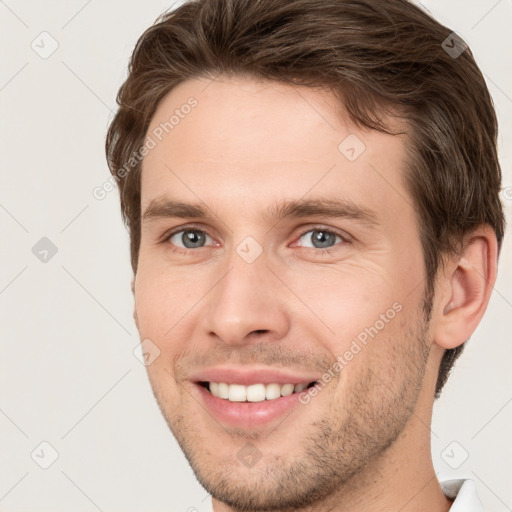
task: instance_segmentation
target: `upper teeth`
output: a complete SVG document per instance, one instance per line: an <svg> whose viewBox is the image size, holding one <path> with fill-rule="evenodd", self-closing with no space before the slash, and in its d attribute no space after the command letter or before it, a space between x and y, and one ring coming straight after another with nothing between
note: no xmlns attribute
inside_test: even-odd
<svg viewBox="0 0 512 512"><path fill-rule="evenodd" d="M308 383L295 384L279 384L275 383L269 384L254 384L247 386L239 384L229 384L225 383L209 382L209 390L215 396L219 398L227 399L234 402L257 402L265 400L270 400L278 398L282 396L288 396L295 392L301 392L307 387Z"/></svg>

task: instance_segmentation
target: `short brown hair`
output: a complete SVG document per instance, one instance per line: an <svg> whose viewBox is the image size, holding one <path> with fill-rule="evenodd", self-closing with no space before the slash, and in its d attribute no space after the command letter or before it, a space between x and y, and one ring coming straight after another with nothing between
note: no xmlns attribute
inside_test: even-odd
<svg viewBox="0 0 512 512"><path fill-rule="evenodd" d="M117 95L118 110L107 131L106 150L109 167L119 186L123 219L130 230L132 268L136 274L140 239L140 186L141 160L136 159L127 173L126 163L141 149L150 122L160 100L177 85L190 78L213 78L218 74L239 75L329 89L339 98L351 119L359 125L390 133L383 119L391 109L406 122L409 143L408 171L405 177L417 214L427 276L426 291L432 297L435 277L443 255L454 251L467 233L484 224L494 229L500 246L504 231L504 215L500 199L501 173L497 155L497 120L485 81L468 48L459 55L446 51L461 41L452 32L407 0L257 0L194 0L162 15L138 40L129 64L129 74ZM463 349L463 345L444 352L435 391L438 397L456 358Z"/></svg>

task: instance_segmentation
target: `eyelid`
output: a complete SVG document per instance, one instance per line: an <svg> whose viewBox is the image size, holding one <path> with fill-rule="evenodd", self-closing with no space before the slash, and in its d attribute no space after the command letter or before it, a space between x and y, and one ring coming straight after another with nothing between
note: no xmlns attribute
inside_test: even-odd
<svg viewBox="0 0 512 512"><path fill-rule="evenodd" d="M211 238L214 239L215 237L206 229L204 225L197 224L191 223L193 224L188 224L177 226L167 231L162 235L161 242L166 242L174 235L180 232L190 230L195 230L203 232Z"/></svg>

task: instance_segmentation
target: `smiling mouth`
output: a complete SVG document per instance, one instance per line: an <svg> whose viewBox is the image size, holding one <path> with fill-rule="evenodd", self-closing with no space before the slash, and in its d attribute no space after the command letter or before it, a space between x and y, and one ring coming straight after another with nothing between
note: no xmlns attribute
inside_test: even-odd
<svg viewBox="0 0 512 512"><path fill-rule="evenodd" d="M291 383L287 384L269 383L270 384L257 383L246 386L241 384L216 382L199 382L198 384L206 389L215 397L232 402L257 402L268 401L291 395L295 393L299 393L315 385L318 381L308 382L296 384Z"/></svg>

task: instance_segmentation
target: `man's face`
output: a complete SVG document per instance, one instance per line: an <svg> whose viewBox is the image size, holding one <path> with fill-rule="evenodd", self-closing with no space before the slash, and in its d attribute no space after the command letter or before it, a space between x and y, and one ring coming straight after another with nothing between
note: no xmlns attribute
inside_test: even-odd
<svg viewBox="0 0 512 512"><path fill-rule="evenodd" d="M140 336L157 346L161 354L147 368L153 391L163 414L202 484L214 497L232 506L260 508L298 507L321 499L376 465L406 426L418 403L429 353L429 331L424 319L425 272L416 219L403 181L406 141L400 137L360 129L348 123L332 95L322 90L241 79L189 80L172 91L160 103L147 134L157 143L144 160L141 185L142 232L138 268L134 287L136 315ZM165 202L178 202L204 209L206 216L173 206ZM193 108L183 107L192 96L198 102ZM162 133L162 126L174 115L172 126ZM336 208L338 213L317 210L319 206ZM317 381L315 388L300 390Z"/></svg>

